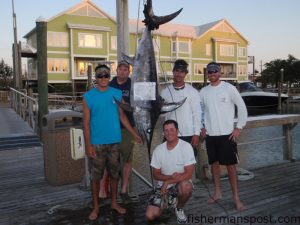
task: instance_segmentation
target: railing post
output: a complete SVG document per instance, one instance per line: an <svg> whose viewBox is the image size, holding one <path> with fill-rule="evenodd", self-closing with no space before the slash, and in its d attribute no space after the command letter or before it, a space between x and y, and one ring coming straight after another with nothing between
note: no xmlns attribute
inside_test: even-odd
<svg viewBox="0 0 300 225"><path fill-rule="evenodd" d="M286 124L284 125L283 126L283 135L285 136L285 140L283 144L283 158L284 160L288 160L292 161L293 159L293 145L292 130L294 126L291 124Z"/></svg>

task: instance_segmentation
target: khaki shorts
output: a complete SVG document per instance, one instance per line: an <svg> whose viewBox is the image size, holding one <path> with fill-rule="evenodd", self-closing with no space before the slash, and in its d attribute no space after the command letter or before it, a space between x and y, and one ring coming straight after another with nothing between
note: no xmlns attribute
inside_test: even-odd
<svg viewBox="0 0 300 225"><path fill-rule="evenodd" d="M89 166L90 164L91 178L93 180L101 180L102 176L106 167L108 173L110 177L114 179L118 179L121 166L119 160L120 156L119 151L119 144L106 144L104 145L94 145L94 146L96 153L96 158L90 158L90 161Z"/></svg>
<svg viewBox="0 0 300 225"><path fill-rule="evenodd" d="M120 152L122 159L123 162L132 162L133 158L133 154L134 140L131 133L126 129L124 127L122 130L122 142L120 144Z"/></svg>

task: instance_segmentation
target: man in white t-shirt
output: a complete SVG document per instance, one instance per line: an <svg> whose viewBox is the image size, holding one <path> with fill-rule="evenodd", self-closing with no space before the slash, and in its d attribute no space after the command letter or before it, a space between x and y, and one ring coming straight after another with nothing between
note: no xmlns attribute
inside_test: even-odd
<svg viewBox="0 0 300 225"><path fill-rule="evenodd" d="M191 180L194 169L195 159L192 146L188 143L178 138L178 125L176 121L172 120L166 120L163 125L163 130L166 141L155 148L152 157L151 164L154 179L158 182L156 190L150 198L146 213L146 218L149 220L153 220L159 218L164 208L170 207L174 207L178 223L187 223L187 218L183 210L183 207L192 194L193 186Z"/></svg>
<svg viewBox="0 0 300 225"><path fill-rule="evenodd" d="M239 198L238 191L236 169L236 165L238 161L236 138L238 137L242 129L246 125L247 117L247 110L244 102L237 90L233 85L220 80L221 72L221 68L219 64L215 62L212 62L207 65L208 78L211 84L201 89L200 96L201 107L203 111L203 115L204 126L201 130L201 135L206 138L206 145L209 163L212 167L212 172L214 181L215 193L208 199L208 203L214 203L220 200L222 197L220 182L220 165L226 165L233 195L233 199L237 209L242 212L245 208ZM237 109L237 116L238 118L236 126L234 126L235 106Z"/></svg>

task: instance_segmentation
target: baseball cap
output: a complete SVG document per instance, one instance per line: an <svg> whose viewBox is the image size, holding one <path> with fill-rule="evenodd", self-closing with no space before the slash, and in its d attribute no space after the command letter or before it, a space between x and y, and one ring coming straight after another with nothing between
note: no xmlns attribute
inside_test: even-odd
<svg viewBox="0 0 300 225"><path fill-rule="evenodd" d="M215 72L220 72L221 70L221 68L219 64L215 62L211 62L207 65L207 69L206 67L208 74L210 71Z"/></svg>
<svg viewBox="0 0 300 225"><path fill-rule="evenodd" d="M122 60L118 62L118 64L117 68L122 65L128 68L129 70L130 66L129 63L127 61L123 60Z"/></svg>
<svg viewBox="0 0 300 225"><path fill-rule="evenodd" d="M183 71L187 73L188 71L187 69L188 65L188 64L185 60L179 59L175 61L174 64L173 71L175 70L179 70Z"/></svg>
<svg viewBox="0 0 300 225"><path fill-rule="evenodd" d="M99 65L95 68L95 75L97 76L98 74L105 75L107 74L110 75L110 69L107 65L103 64Z"/></svg>

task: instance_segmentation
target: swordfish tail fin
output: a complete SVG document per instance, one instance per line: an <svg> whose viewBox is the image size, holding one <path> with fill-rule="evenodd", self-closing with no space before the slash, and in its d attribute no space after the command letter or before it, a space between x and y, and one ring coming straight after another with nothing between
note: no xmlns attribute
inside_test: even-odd
<svg viewBox="0 0 300 225"><path fill-rule="evenodd" d="M175 18L182 10L182 8L176 12L168 15L166 16L155 16L153 12L152 4L152 0L147 0L147 2L144 6L144 10L143 12L145 16L145 18L143 21L148 28L148 30L151 30L158 29L160 25L168 22Z"/></svg>

